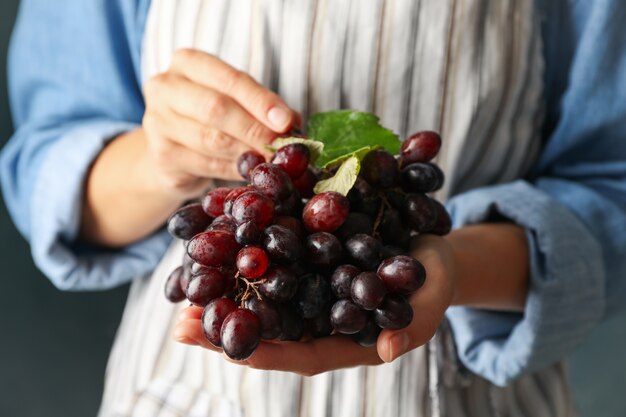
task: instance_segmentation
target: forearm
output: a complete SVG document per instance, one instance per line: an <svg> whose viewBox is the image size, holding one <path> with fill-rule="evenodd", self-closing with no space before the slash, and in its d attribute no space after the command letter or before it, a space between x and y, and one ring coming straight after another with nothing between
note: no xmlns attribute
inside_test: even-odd
<svg viewBox="0 0 626 417"><path fill-rule="evenodd" d="M529 258L527 241L524 229L512 224L496 223L498 224L483 224L464 227L449 234L446 238L451 245L454 254L457 283L453 304L487 309L513 311L523 311L527 295L529 271Z"/></svg>
<svg viewBox="0 0 626 417"><path fill-rule="evenodd" d="M81 238L95 244L112 247L124 246L147 236L162 226L170 214L186 200L184 196L166 191L155 179L154 169L148 158L147 145L142 128L123 135L113 141L103 150L94 163L86 180L81 223Z"/></svg>

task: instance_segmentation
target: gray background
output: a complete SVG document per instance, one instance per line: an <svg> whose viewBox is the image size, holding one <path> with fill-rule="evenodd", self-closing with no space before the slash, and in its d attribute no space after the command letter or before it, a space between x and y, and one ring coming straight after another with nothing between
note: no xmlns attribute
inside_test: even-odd
<svg viewBox="0 0 626 417"><path fill-rule="evenodd" d="M12 224L0 198L0 368L0 417L95 417L99 403L106 360L122 311L127 291L126 287L102 293L63 293L58 291L35 268L30 258L28 245L19 235ZM576 397L582 409L583 417L626 417L626 315L607 321L596 331L591 339L574 354L571 372ZM0 147L9 137L12 130L6 96L5 73L6 48L17 9L18 0L1 0L0 5Z"/></svg>

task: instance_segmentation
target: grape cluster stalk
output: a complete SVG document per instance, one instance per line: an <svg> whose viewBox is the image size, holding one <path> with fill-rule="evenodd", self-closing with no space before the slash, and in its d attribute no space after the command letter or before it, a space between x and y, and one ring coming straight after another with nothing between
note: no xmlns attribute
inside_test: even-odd
<svg viewBox="0 0 626 417"><path fill-rule="evenodd" d="M166 280L165 295L172 302L188 301L203 308L202 325L207 339L233 359L242 360L250 356L262 340L297 341L305 337L327 337L333 334L349 335L362 346L373 346L382 329L402 329L410 324L414 312L407 298L424 285L427 272L422 264L408 255L411 236L424 233L444 235L450 231L451 220L444 206L427 195L443 187L444 173L431 161L439 151L442 142L438 134L426 131L414 134L403 143L400 155L395 156L381 149L371 151L362 159L360 175L347 196L331 191L314 194L313 189L317 181L331 175L333 170L320 170L310 165L311 152L303 143L291 143L277 150L269 163L261 154L252 151L242 154L237 162L238 173L250 183L236 188L214 188L199 201L180 208L168 220L168 230L171 235L184 241L186 252L181 264Z"/></svg>

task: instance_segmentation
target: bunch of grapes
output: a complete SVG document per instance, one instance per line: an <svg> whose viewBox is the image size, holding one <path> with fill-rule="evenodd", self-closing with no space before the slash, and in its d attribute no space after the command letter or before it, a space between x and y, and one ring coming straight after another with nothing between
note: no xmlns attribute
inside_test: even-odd
<svg viewBox="0 0 626 417"><path fill-rule="evenodd" d="M239 173L250 183L233 189L216 187L199 202L182 207L168 220L168 230L175 237L185 240L186 254L182 265L172 272L166 283L165 294L172 303L186 300L204 308L202 323L206 338L233 359L242 360L251 355L261 340L299 340L305 337L325 337L336 333L348 335L364 347L375 344L381 329L399 329L409 326L414 312L406 298L424 284L427 274L421 263L408 255L411 235L426 233L445 235L450 229L450 218L441 204L427 195L443 186L444 176L440 169L430 162L439 151L441 139L435 132L419 132L403 142L400 156L396 157L383 150L374 150L363 158L359 177L347 196L332 191L313 194L316 181L333 174L310 167L310 149L302 143L293 143L278 149L269 164L259 152L245 152L237 161Z"/></svg>

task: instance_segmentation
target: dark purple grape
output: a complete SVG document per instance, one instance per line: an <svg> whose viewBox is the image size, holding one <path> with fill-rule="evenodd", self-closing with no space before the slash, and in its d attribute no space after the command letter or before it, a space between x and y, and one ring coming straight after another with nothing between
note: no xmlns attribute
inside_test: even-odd
<svg viewBox="0 0 626 417"><path fill-rule="evenodd" d="M211 223L207 229L208 230L220 231L224 231L233 234L236 232L237 224L235 220L232 216L224 214L214 219Z"/></svg>
<svg viewBox="0 0 626 417"><path fill-rule="evenodd" d="M331 288L334 294L338 298L350 298L351 294L351 290L352 280L360 273L359 269L352 265L346 264L347 265L342 265L336 268L330 279Z"/></svg>
<svg viewBox="0 0 626 417"><path fill-rule="evenodd" d="M302 253L302 245L295 233L285 227L277 225L273 225L266 228L263 233L263 246L272 260L281 263L292 263L297 261L300 257Z"/></svg>
<svg viewBox="0 0 626 417"><path fill-rule="evenodd" d="M370 347L376 345L379 335L382 330L379 326L377 326L373 319L369 318L364 328L357 333L353 334L352 337L358 344L364 347Z"/></svg>
<svg viewBox="0 0 626 417"><path fill-rule="evenodd" d="M243 194L252 191L257 191L253 186L242 186L234 189L227 195L224 201L224 214L232 214L232 207L236 199Z"/></svg>
<svg viewBox="0 0 626 417"><path fill-rule="evenodd" d="M224 214L224 202L227 195L231 192L230 188L223 187L219 187L212 190L205 195L202 200L202 207L206 214L214 218L215 218Z"/></svg>
<svg viewBox="0 0 626 417"><path fill-rule="evenodd" d="M417 162L427 162L433 159L438 153L441 147L441 137L436 132L428 131L422 131L412 135L403 142L400 153L403 164L406 165Z"/></svg>
<svg viewBox="0 0 626 417"><path fill-rule="evenodd" d="M381 197L374 197L376 198L371 198L363 200L359 205L355 207L354 211L368 215L369 217L373 219L377 218L378 214L383 203Z"/></svg>
<svg viewBox="0 0 626 417"><path fill-rule="evenodd" d="M272 163L278 166L282 169L293 179L300 177L304 173L308 166L310 159L310 152L308 147L299 143L292 143L284 146L278 149L271 160Z"/></svg>
<svg viewBox="0 0 626 417"><path fill-rule="evenodd" d="M410 239L410 229L403 223L400 215L395 209L387 208L384 213L378 229L379 234L384 244L397 245L405 248L408 244Z"/></svg>
<svg viewBox="0 0 626 417"><path fill-rule="evenodd" d="M367 183L376 188L391 188L396 184L399 172L398 162L393 155L383 149L370 151L365 157L361 163L361 174Z"/></svg>
<svg viewBox="0 0 626 417"><path fill-rule="evenodd" d="M307 328L310 334L315 338L319 338L323 337L330 336L333 331L332 325L330 321L330 305L328 305L315 317L307 320Z"/></svg>
<svg viewBox="0 0 626 417"><path fill-rule="evenodd" d="M204 307L212 300L223 295L225 287L225 278L217 268L207 268L207 270L197 275L192 276L189 282L186 294L188 300L193 304Z"/></svg>
<svg viewBox="0 0 626 417"><path fill-rule="evenodd" d="M294 187L298 192L301 197L306 198L311 198L314 194L313 190L315 185L318 181L318 177L315 173L311 168L307 168L301 176L293 180Z"/></svg>
<svg viewBox="0 0 626 417"><path fill-rule="evenodd" d="M353 279L351 285L351 297L354 303L366 310L372 310L378 307L383 300L387 292L385 285L379 276L374 272L362 272Z"/></svg>
<svg viewBox="0 0 626 417"><path fill-rule="evenodd" d="M398 189L390 189L385 191L385 198L388 203L395 209L401 211L404 206L404 204L406 193L405 193Z"/></svg>
<svg viewBox="0 0 626 417"><path fill-rule="evenodd" d="M257 347L261 338L261 324L259 318L251 310L240 308L230 313L224 321L221 330L221 340L224 353L230 358L236 360L243 360L249 357Z"/></svg>
<svg viewBox="0 0 626 417"><path fill-rule="evenodd" d="M251 191L241 195L234 201L231 212L237 224L241 224L250 221L254 222L262 229L271 223L274 216L274 202L267 196L261 192Z"/></svg>
<svg viewBox="0 0 626 417"><path fill-rule="evenodd" d="M424 193L432 192L438 190L443 184L443 173L435 165L428 163L413 163L403 168L401 175L401 185L403 190L407 192Z"/></svg>
<svg viewBox="0 0 626 417"><path fill-rule="evenodd" d="M419 233L425 233L433 229L436 223L436 219L437 209L432 199L423 194L411 194L406 197L403 213L403 217L405 221L411 228Z"/></svg>
<svg viewBox="0 0 626 417"><path fill-rule="evenodd" d="M239 271L244 277L252 279L260 278L267 270L269 263L269 259L265 251L261 248L252 246L248 246L240 250L236 259L236 264Z"/></svg>
<svg viewBox="0 0 626 417"><path fill-rule="evenodd" d="M286 199L294 191L293 183L287 173L277 166L270 163L264 163L255 167L250 174L250 180L253 185L262 192L277 202Z"/></svg>
<svg viewBox="0 0 626 417"><path fill-rule="evenodd" d="M238 158L236 163L239 174L246 180L250 180L250 172L257 166L261 164L266 162L265 158L259 153L255 151L248 151L241 154Z"/></svg>
<svg viewBox="0 0 626 417"><path fill-rule="evenodd" d="M183 274L182 275L180 279L180 287L184 294L186 294L192 275L192 269L190 268L184 268Z"/></svg>
<svg viewBox="0 0 626 417"><path fill-rule="evenodd" d="M179 266L170 274L166 282L165 287L165 295L168 300L174 303L176 303L184 300L186 297L181 287L181 279L184 273L184 268L181 266Z"/></svg>
<svg viewBox="0 0 626 417"><path fill-rule="evenodd" d="M351 205L356 207L360 204L365 200L374 198L376 196L376 192L374 188L365 180L360 176L356 180L354 185L350 190L347 196Z"/></svg>
<svg viewBox="0 0 626 417"><path fill-rule="evenodd" d="M280 313L273 303L267 300L261 300L253 296L249 298L245 301L245 307L257 315L260 321L261 327L261 338L268 340L274 339L280 336L282 332L282 319Z"/></svg>
<svg viewBox="0 0 626 417"><path fill-rule="evenodd" d="M374 222L371 217L363 213L355 212L350 212L345 221L340 228L335 231L335 234L343 243L356 234L373 234Z"/></svg>
<svg viewBox="0 0 626 417"><path fill-rule="evenodd" d="M367 315L366 311L362 309L350 300L346 299L336 301L331 310L330 319L333 328L338 332L344 334L354 334L360 331L365 327L367 320Z"/></svg>
<svg viewBox="0 0 626 417"><path fill-rule="evenodd" d="M447 211L444 205L437 201L433 199L432 200L436 208L436 221L434 227L427 232L428 233L434 234L442 236L447 234L451 231L452 222L450 216Z"/></svg>
<svg viewBox="0 0 626 417"><path fill-rule="evenodd" d="M414 258L407 256L395 256L386 259L381 263L378 269L378 275L390 292L400 294L409 294L422 287L426 278L426 271L422 264Z"/></svg>
<svg viewBox="0 0 626 417"><path fill-rule="evenodd" d="M309 319L318 315L331 298L330 287L325 278L317 274L309 274L300 278L297 291L292 300L295 309L302 318Z"/></svg>
<svg viewBox="0 0 626 417"><path fill-rule="evenodd" d="M290 268L280 266L276 267L270 267L266 273L262 278L263 281L258 289L263 296L278 302L285 302L291 299L296 293L298 286L298 279L296 275L294 275Z"/></svg>
<svg viewBox="0 0 626 417"><path fill-rule="evenodd" d="M282 341L298 341L303 337L304 331L304 321L290 305L278 305L277 307L281 315L282 321L282 332L278 339Z"/></svg>
<svg viewBox="0 0 626 417"><path fill-rule="evenodd" d="M300 197L297 191L294 191L288 198L277 203L275 207L275 213L278 215L288 216L297 214L301 210L302 206L302 202Z"/></svg>
<svg viewBox="0 0 626 417"><path fill-rule="evenodd" d="M384 245L382 251L383 259L392 257L397 256L402 256L407 254L407 249L404 249L400 247L391 245Z"/></svg>
<svg viewBox="0 0 626 417"><path fill-rule="evenodd" d="M261 230L255 222L249 221L243 223L237 227L235 234L236 241L243 246L254 244L258 242L260 238L261 234Z"/></svg>
<svg viewBox="0 0 626 417"><path fill-rule="evenodd" d="M374 310L374 319L377 325L382 328L396 330L404 328L408 326L412 320L413 316L413 310L411 306L404 297L400 296L388 295L378 309Z"/></svg>
<svg viewBox="0 0 626 417"><path fill-rule="evenodd" d="M202 327L207 340L217 347L221 347L221 329L224 321L229 314L237 310L237 305L232 299L221 297L212 300L207 304L203 311L202 318Z"/></svg>
<svg viewBox="0 0 626 417"><path fill-rule="evenodd" d="M187 251L190 257L202 265L207 266L212 266L216 267L233 264L240 248L239 244L235 240L234 234L223 231L208 231L197 235L188 242Z"/></svg>
<svg viewBox="0 0 626 417"><path fill-rule="evenodd" d="M319 269L324 270L329 270L339 263L343 257L343 252L341 244L337 237L330 233L324 232L319 232L307 236L305 243L307 258L309 262Z"/></svg>
<svg viewBox="0 0 626 417"><path fill-rule="evenodd" d="M197 203L187 205L177 210L169 219L167 223L167 230L171 236L184 240L188 240L197 234L203 232L210 223L211 219L203 210L201 204Z"/></svg>
<svg viewBox="0 0 626 417"><path fill-rule="evenodd" d="M345 222L350 210L350 205L348 199L342 195L336 192L323 192L310 199L303 209L303 221L306 229L312 232L332 232L336 230Z"/></svg>
<svg viewBox="0 0 626 417"><path fill-rule="evenodd" d="M371 236L363 234L357 234L348 240L345 245L346 252L356 266L363 270L374 270L379 264L382 258L382 245L379 240Z"/></svg>
<svg viewBox="0 0 626 417"><path fill-rule="evenodd" d="M274 225L279 225L285 227L293 232L299 239L303 240L306 235L306 232L302 223L302 222L295 217L291 216L277 216L274 220Z"/></svg>

